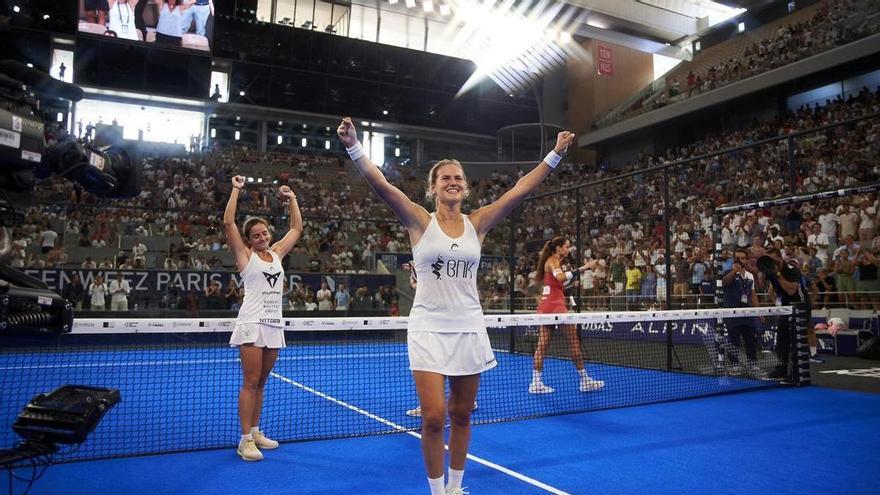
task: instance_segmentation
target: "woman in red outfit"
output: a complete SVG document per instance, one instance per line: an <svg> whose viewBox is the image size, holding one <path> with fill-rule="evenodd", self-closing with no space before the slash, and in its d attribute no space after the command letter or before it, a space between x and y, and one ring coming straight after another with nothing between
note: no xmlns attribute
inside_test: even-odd
<svg viewBox="0 0 880 495"><path fill-rule="evenodd" d="M567 313L568 309L563 291L564 283L578 279L581 270L586 269L587 264L574 271L564 271L560 263L570 251L570 242L564 237L558 236L546 242L540 254L537 269L537 279L544 282L541 300L537 309L537 313ZM568 341L572 359L578 374L580 392L596 391L604 387L604 382L590 377L584 367L576 325L561 325ZM533 378L528 391L534 394L552 393L554 389L543 383L542 375L544 360L552 335L552 327L544 325L540 328L539 339L534 358Z"/></svg>

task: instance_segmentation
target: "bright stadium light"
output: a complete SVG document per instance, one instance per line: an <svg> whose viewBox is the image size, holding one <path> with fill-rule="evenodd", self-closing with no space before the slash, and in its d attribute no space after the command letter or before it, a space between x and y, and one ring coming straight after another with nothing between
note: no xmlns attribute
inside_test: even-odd
<svg viewBox="0 0 880 495"><path fill-rule="evenodd" d="M398 0L388 0L388 1L390 5L394 5L398 3Z"/></svg>
<svg viewBox="0 0 880 495"><path fill-rule="evenodd" d="M278 137L277 135L277 144L279 144L279 145L283 143L283 136L279 135Z"/></svg>
<svg viewBox="0 0 880 495"><path fill-rule="evenodd" d="M306 146L307 148L307 138L302 138L301 141L301 147L305 148Z"/></svg>
<svg viewBox="0 0 880 495"><path fill-rule="evenodd" d="M325 140L324 146L325 148L325 150L329 150L331 146L331 142L329 140Z"/></svg>
<svg viewBox="0 0 880 495"><path fill-rule="evenodd" d="M422 4L424 12L429 13L433 11L433 4L431 0L424 0Z"/></svg>
<svg viewBox="0 0 880 495"><path fill-rule="evenodd" d="M443 16L449 16L451 12L449 5L444 3L439 6L439 13Z"/></svg>
<svg viewBox="0 0 880 495"><path fill-rule="evenodd" d="M236 140L240 140L240 131L235 131L234 138Z"/></svg>
<svg viewBox="0 0 880 495"><path fill-rule="evenodd" d="M414 0L405 0L405 5L406 3L407 8L411 8L415 7L416 3L416 1Z"/></svg>
<svg viewBox="0 0 880 495"><path fill-rule="evenodd" d="M514 5L512 0L499 4L491 2L460 1L456 3L453 18L448 24L446 33L458 51L476 63L477 69L459 91L460 95L470 90L485 78L490 78L508 93L518 93L531 89L543 75L566 66L568 60L574 58L587 60L588 55L578 44L561 42L559 33L573 30L585 21L588 14L581 10L565 9L565 3L542 2L536 5L526 2Z"/></svg>

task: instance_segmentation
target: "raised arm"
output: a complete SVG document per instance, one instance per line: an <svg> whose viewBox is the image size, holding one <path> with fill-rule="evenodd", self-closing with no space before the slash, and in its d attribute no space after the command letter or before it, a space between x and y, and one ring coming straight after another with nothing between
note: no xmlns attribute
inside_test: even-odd
<svg viewBox="0 0 880 495"><path fill-rule="evenodd" d="M476 229L481 241L487 233L532 193L557 165L575 138L575 134L567 131L558 133L556 146L550 154L530 172L518 180L516 184L496 201L473 212L469 217Z"/></svg>
<svg viewBox="0 0 880 495"><path fill-rule="evenodd" d="M243 270L248 263L250 254L249 250L245 245L242 239L235 220L238 198L245 183L245 177L236 175L232 179L232 187L230 196L224 213L223 222L228 245L235 258L236 264L239 271Z"/></svg>
<svg viewBox="0 0 880 495"><path fill-rule="evenodd" d="M279 190L280 194L289 200L289 214L290 220L289 229L285 236L273 245L270 249L282 258L293 248L301 236L303 231L303 223L296 196L293 192L287 185L283 185Z"/></svg>
<svg viewBox="0 0 880 495"><path fill-rule="evenodd" d="M408 231L414 244L421 235L430 221L430 216L424 208L411 201L404 193L387 181L379 168L366 155L357 138L356 130L350 118L346 116L337 129L340 140L345 146L361 174L380 199L388 205Z"/></svg>

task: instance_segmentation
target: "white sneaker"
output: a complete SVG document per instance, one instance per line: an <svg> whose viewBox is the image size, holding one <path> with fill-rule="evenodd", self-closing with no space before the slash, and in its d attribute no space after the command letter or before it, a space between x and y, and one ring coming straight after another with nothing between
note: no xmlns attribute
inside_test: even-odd
<svg viewBox="0 0 880 495"><path fill-rule="evenodd" d="M237 451L238 455L245 461L258 461L263 460L264 457L257 447L254 440L242 440L239 444Z"/></svg>
<svg viewBox="0 0 880 495"><path fill-rule="evenodd" d="M267 437L265 435L261 430L253 435L255 445L260 449L264 449L268 450L275 449L279 447L279 443L278 442Z"/></svg>
<svg viewBox="0 0 880 495"><path fill-rule="evenodd" d="M546 385L539 381L533 381L529 387L528 392L532 394L540 394L553 393L554 389Z"/></svg>
<svg viewBox="0 0 880 495"><path fill-rule="evenodd" d="M580 380L579 390L582 392L595 391L603 388L605 383L601 380L596 380L588 377Z"/></svg>
<svg viewBox="0 0 880 495"><path fill-rule="evenodd" d="M470 492L465 491L466 487L458 488L448 488L447 486L446 491L446 495L468 495Z"/></svg>
<svg viewBox="0 0 880 495"><path fill-rule="evenodd" d="M417 408L411 409L406 411L406 415L413 417L421 417L421 408L419 407L415 407Z"/></svg>

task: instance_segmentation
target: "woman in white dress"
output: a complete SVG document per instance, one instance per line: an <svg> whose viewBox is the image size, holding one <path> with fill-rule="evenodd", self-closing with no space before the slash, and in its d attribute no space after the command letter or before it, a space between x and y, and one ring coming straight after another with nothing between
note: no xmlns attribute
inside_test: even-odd
<svg viewBox="0 0 880 495"><path fill-rule="evenodd" d="M408 355L419 398L422 418L422 449L431 495L463 494L461 483L471 434L470 422L481 374L497 365L489 340L477 287L477 271L481 255L481 244L488 232L534 191L558 164L575 136L569 132L559 132L556 146L538 166L518 181L515 186L496 201L466 215L461 213L462 202L469 194L467 179L460 163L455 160L441 160L430 170L426 194L435 200L436 212L430 213L388 182L380 170L365 154L350 118L345 117L336 131L366 181L382 200L389 205L409 234L413 252L413 270L419 281L408 323ZM450 440L449 484L444 486L444 435L446 411L445 383L448 376L450 391L448 410L451 425Z"/></svg>
<svg viewBox="0 0 880 495"><path fill-rule="evenodd" d="M285 347L282 313L284 274L281 260L294 246L302 234L302 219L295 195L287 185L281 186L279 190L280 195L289 200L289 230L282 239L273 244L268 221L254 216L246 220L240 233L235 220L238 198L245 183L244 176L232 177L232 189L224 214L224 227L229 247L234 256L244 287L244 297L229 344L238 347L242 366L243 381L238 400L238 411L242 432L237 452L245 461L258 461L264 457L259 449L275 449L279 443L266 437L259 428L265 384L277 358L280 348Z"/></svg>

